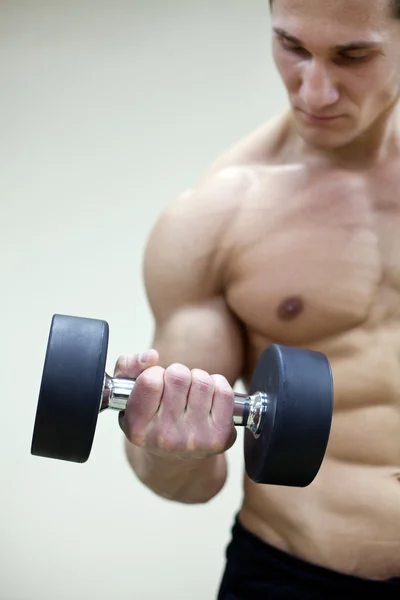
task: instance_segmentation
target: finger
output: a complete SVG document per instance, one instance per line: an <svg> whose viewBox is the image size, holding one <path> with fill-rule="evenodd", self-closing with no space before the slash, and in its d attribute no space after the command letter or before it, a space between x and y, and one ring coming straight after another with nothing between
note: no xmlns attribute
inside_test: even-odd
<svg viewBox="0 0 400 600"><path fill-rule="evenodd" d="M164 391L161 403L159 416L169 422L174 423L184 415L187 403L187 398L192 379L190 370L184 365L174 363L166 369L164 377Z"/></svg>
<svg viewBox="0 0 400 600"><path fill-rule="evenodd" d="M237 438L237 431L233 424L229 439L227 443L224 448L223 452L225 452L231 448L234 444Z"/></svg>
<svg viewBox="0 0 400 600"><path fill-rule="evenodd" d="M157 364L159 360L159 356L157 350L151 349L146 352L140 354L128 355L121 355L117 360L114 371L114 377L123 378L135 378L146 369Z"/></svg>
<svg viewBox="0 0 400 600"><path fill-rule="evenodd" d="M211 376L205 371L198 369L193 369L191 372L191 377L192 381L188 397L188 401L186 411L187 419L196 424L204 422L205 420L209 418L210 412L212 406L214 390L214 382Z"/></svg>
<svg viewBox="0 0 400 600"><path fill-rule="evenodd" d="M232 388L226 378L221 375L211 375L214 383L214 393L213 400L210 412L212 420L218 429L223 428L233 423L234 403L234 393Z"/></svg>
<svg viewBox="0 0 400 600"><path fill-rule="evenodd" d="M164 369L156 365L147 369L138 376L137 380L128 400L123 416L120 416L120 426L130 441L135 444L140 445L144 444L145 440L146 429L148 425L154 418L157 414L160 408L164 387Z"/></svg>

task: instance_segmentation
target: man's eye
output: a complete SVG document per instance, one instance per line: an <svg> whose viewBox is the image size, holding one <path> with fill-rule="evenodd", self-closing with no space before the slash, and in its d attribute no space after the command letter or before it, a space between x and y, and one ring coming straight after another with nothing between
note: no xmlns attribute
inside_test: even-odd
<svg viewBox="0 0 400 600"><path fill-rule="evenodd" d="M350 63L364 62L368 60L369 56L369 55L356 56L352 56L344 54L339 56L339 59Z"/></svg>
<svg viewBox="0 0 400 600"><path fill-rule="evenodd" d="M301 55L308 54L308 53L303 47L290 45L286 43L283 43L284 48L289 51L298 54L303 54Z"/></svg>
<svg viewBox="0 0 400 600"><path fill-rule="evenodd" d="M349 64L362 63L368 61L371 54L357 55L341 54L336 57L336 61ZM303 56L308 56L309 52L305 48L291 43L285 39L281 39L282 46L285 50L298 55Z"/></svg>

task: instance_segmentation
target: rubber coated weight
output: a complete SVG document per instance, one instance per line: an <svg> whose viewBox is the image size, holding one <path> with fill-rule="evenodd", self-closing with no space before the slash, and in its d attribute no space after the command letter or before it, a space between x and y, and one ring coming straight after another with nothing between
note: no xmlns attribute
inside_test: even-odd
<svg viewBox="0 0 400 600"><path fill-rule="evenodd" d="M34 426L31 448L31 453L40 456L82 463L89 457L94 437L103 390L109 334L109 328L106 321L61 315L54 315L51 324Z"/></svg>
<svg viewBox="0 0 400 600"><path fill-rule="evenodd" d="M257 483L288 486L305 487L313 481L319 470L325 454L330 433L333 407L333 380L330 366L326 357L321 353L283 346L271 345L263 352L252 377L250 393L262 391L268 395L267 410L261 433L256 438L248 428L244 435L245 463L248 476Z"/></svg>

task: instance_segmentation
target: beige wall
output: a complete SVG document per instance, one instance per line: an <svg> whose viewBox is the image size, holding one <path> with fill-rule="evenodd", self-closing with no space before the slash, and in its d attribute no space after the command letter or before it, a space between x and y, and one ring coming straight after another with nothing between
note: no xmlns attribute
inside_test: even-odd
<svg viewBox="0 0 400 600"><path fill-rule="evenodd" d="M220 152L282 108L287 99L270 59L268 0L168 0L63 1L0 1L0 80L1 324L2 406L0 432L0 600L206 600L214 598L224 564L224 552L234 514L241 502L242 432L229 454L230 478L222 493L208 505L187 507L163 501L139 484L125 462L116 413L101 415L90 460L85 466L42 459L30 456L31 435L50 319L55 312L102 318L110 322L109 372L119 354L147 349L154 326L141 280L141 257L147 234L166 202L186 188L193 185Z"/></svg>

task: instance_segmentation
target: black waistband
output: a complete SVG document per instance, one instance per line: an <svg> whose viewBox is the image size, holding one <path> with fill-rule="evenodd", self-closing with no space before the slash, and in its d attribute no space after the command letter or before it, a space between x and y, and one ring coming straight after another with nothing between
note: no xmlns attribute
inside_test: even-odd
<svg viewBox="0 0 400 600"><path fill-rule="evenodd" d="M294 589L300 588L319 591L322 595L326 590L326 597L357 597L357 594L372 592L379 594L384 598L400 598L400 576L385 581L364 579L334 571L318 565L312 564L267 544L242 526L237 516L232 529L232 537L226 551L227 563L224 578L229 579L230 574L243 584L246 579L253 582L256 578L260 584L263 580L269 584L274 581L292 585Z"/></svg>

